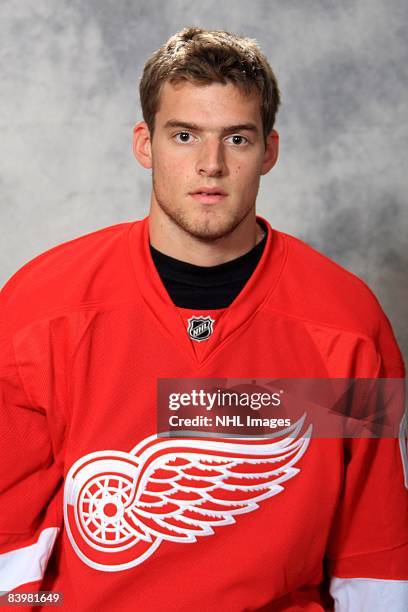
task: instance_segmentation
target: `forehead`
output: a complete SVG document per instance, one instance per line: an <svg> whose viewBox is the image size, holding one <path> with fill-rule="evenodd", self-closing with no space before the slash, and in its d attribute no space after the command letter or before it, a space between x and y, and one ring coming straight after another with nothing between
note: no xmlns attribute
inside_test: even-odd
<svg viewBox="0 0 408 612"><path fill-rule="evenodd" d="M231 83L224 84L216 83L201 85L194 84L186 81L175 83L166 82L161 89L159 107L156 116L156 126L162 125L170 119L178 119L188 122L204 123L209 126L222 126L226 124L252 122L260 126L262 124L259 93L255 88L248 96L239 88Z"/></svg>

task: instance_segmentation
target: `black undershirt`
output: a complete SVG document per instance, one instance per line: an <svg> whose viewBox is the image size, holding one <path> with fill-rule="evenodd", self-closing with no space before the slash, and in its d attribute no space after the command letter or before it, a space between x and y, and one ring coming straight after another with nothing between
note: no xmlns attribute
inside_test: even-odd
<svg viewBox="0 0 408 612"><path fill-rule="evenodd" d="M265 234L261 241L247 253L233 260L215 266L205 267L192 264L175 259L162 253L150 245L151 255L162 281L172 300L177 307L202 310L211 309L220 309L228 307L243 288L255 269L261 257L265 247L267 236L267 228L262 224Z"/></svg>

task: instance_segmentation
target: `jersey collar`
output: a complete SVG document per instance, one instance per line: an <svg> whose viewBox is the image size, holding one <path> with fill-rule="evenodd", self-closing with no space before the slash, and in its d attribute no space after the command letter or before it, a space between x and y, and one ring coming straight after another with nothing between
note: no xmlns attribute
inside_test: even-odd
<svg viewBox="0 0 408 612"><path fill-rule="evenodd" d="M131 224L128 235L128 246L137 285L141 298L151 312L158 327L171 342L175 342L195 365L203 366L230 342L250 321L268 299L276 287L286 259L287 246L284 234L274 230L266 220L257 216L268 228L268 235L264 251L256 268L244 287L231 304L221 312L214 326L214 330L210 338L200 344L200 350L196 351L195 342L189 338L186 327L185 318L172 301L162 281L151 256L149 244L149 217ZM197 310L197 315L206 315L206 310Z"/></svg>

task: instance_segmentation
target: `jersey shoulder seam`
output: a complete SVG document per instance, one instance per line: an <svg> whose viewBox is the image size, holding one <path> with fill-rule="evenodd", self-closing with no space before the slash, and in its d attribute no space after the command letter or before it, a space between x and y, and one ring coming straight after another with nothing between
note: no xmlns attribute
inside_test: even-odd
<svg viewBox="0 0 408 612"><path fill-rule="evenodd" d="M332 330L335 330L359 336L375 344L375 340L369 335L361 330L339 326L317 320L311 319L297 315L289 313L283 310L280 310L274 306L266 305L263 311L272 311L277 313L285 317L299 321L307 324L311 324Z"/></svg>

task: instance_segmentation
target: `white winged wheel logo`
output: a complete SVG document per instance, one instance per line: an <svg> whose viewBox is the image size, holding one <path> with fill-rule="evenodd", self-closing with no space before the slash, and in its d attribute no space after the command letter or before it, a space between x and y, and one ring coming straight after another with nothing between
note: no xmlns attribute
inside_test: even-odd
<svg viewBox="0 0 408 612"><path fill-rule="evenodd" d="M283 491L282 483L294 477L300 470L294 467L306 450L310 441L312 425L301 436L305 415L289 427L267 438L215 439L159 438L155 435L142 440L130 453L118 451L102 451L91 453L79 459L71 468L66 479L64 494L64 514L67 533L77 555L89 566L97 570L114 572L140 565L157 550L163 540L179 543L195 543L198 537L214 535L213 528L235 524L235 516L257 510L258 503Z"/></svg>

